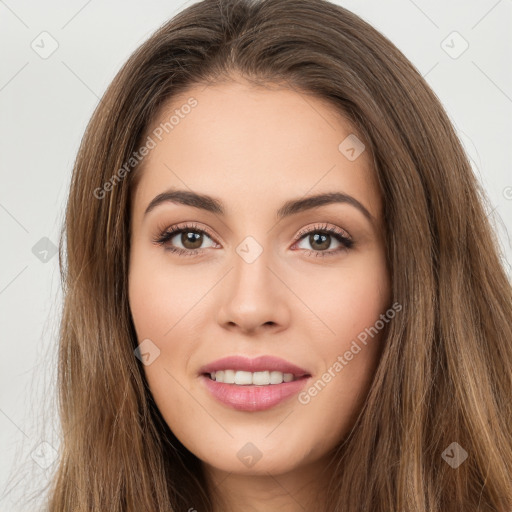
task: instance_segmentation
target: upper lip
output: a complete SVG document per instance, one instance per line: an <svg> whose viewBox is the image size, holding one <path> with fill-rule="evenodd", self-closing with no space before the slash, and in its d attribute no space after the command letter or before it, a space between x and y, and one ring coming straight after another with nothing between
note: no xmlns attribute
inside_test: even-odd
<svg viewBox="0 0 512 512"><path fill-rule="evenodd" d="M218 370L224 370L228 369L242 371L255 372L268 370L269 371L278 371L284 373L290 373L297 377L301 377L306 375L310 375L308 371L283 359L273 356L265 355L252 359L240 356L230 356L219 359L201 367L199 371L200 374L211 373Z"/></svg>

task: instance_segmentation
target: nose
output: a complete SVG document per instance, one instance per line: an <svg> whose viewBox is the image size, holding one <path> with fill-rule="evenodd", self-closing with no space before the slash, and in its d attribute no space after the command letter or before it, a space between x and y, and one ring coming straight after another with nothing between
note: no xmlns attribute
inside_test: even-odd
<svg viewBox="0 0 512 512"><path fill-rule="evenodd" d="M233 256L233 267L221 284L217 320L220 326L229 330L239 330L245 333L255 334L259 331L269 331L278 332L287 328L290 318L289 305L291 301L291 292L287 287L282 276L271 267L275 267L268 256L270 251L264 250L254 261L249 262L235 252Z"/></svg>

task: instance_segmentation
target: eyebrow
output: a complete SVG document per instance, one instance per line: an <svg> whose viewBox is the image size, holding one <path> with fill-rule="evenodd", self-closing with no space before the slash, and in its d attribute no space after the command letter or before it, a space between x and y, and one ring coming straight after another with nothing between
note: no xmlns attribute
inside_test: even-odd
<svg viewBox="0 0 512 512"><path fill-rule="evenodd" d="M336 203L341 203L351 205L360 211L372 224L376 224L376 220L366 207L353 197L347 194L339 192L328 192L291 200L285 202L281 208L277 211L277 218L280 220L286 217L305 211L325 205ZM144 212L144 216L146 215L160 204L168 202L185 205L204 210L211 213L225 216L225 211L222 202L208 195L186 190L170 189L156 196L149 204Z"/></svg>

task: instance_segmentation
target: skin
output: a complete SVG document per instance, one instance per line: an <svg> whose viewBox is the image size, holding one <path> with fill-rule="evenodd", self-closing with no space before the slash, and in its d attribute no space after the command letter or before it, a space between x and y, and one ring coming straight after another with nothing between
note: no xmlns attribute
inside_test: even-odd
<svg viewBox="0 0 512 512"><path fill-rule="evenodd" d="M255 87L240 79L207 87L197 86L174 98L153 126L163 122L192 95L199 104L146 156L132 204L129 279L129 302L139 342L148 338L161 352L144 370L152 393L164 419L181 442L202 461L216 500L216 512L234 510L293 512L313 509L327 484L329 453L349 432L367 394L382 350L381 331L360 350L307 404L299 403L297 395L264 412L237 411L216 401L205 388L198 373L200 366L229 355L275 355L302 367L312 375L306 390L344 354L361 332L373 325L390 306L390 284L382 232L382 203L368 150L351 162L337 147L354 130L328 103L316 97L285 88ZM182 222L193 222L213 235L203 235L202 254L182 257L153 242L162 232ZM343 192L356 198L374 216L373 224L353 205L342 203L329 204L277 221L276 213L285 201L322 192ZM168 201L143 215L152 198L172 187L208 194L223 202L227 215L223 216ZM295 240L301 229L313 230L324 223L348 233L354 242L353 248L333 253L343 245L332 236L321 246L307 235ZM235 250L250 235L262 246L262 254L250 265ZM260 461L248 468L236 455L250 441L261 453ZM176 234L167 244L190 250L195 246ZM322 250L333 255L319 257Z"/></svg>

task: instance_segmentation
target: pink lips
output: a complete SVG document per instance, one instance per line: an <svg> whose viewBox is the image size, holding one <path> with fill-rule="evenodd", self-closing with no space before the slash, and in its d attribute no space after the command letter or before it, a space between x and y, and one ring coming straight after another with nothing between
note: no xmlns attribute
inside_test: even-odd
<svg viewBox="0 0 512 512"><path fill-rule="evenodd" d="M282 359L270 356L262 356L254 359L250 359L237 356L230 356L204 366L199 370L201 381L208 391L220 402L237 410L254 412L268 409L280 403L286 399L298 393L305 385L311 375L305 370ZM227 369L254 372L267 370L293 374L296 380L279 384L259 385L241 385L220 383L210 379L208 374L215 371Z"/></svg>

